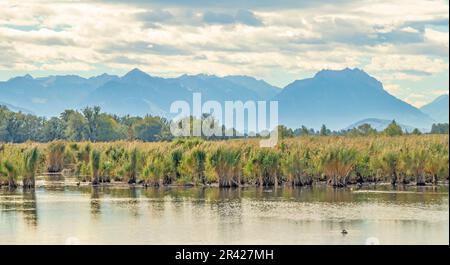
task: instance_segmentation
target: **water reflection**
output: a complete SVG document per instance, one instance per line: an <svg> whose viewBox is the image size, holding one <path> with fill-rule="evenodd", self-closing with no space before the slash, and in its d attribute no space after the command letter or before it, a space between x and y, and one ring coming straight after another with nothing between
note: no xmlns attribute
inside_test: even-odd
<svg viewBox="0 0 450 265"><path fill-rule="evenodd" d="M368 237L375 236L383 243L400 244L420 244L427 243L448 244L449 220L449 208L448 187L444 187L368 186L339 189L324 186L267 188L263 187L231 188L194 187L190 188L163 187L155 188L102 186L98 187L84 186L79 187L62 185L58 184L46 185L30 191L0 189L0 243L62 243L67 236L76 236L82 243L133 244L307 244L363 244ZM349 233L343 236L341 232L345 228Z"/></svg>
<svg viewBox="0 0 450 265"><path fill-rule="evenodd" d="M124 206L130 211L131 215L135 217L139 217L140 199L139 201L140 193L141 189L139 189L135 187L132 187L123 191L126 191L125 196L129 198L130 199L123 203L125 204Z"/></svg>
<svg viewBox="0 0 450 265"><path fill-rule="evenodd" d="M100 189L102 188L97 186L91 188L91 198L90 202L91 214L95 217L100 215L101 213L100 191Z"/></svg>
<svg viewBox="0 0 450 265"><path fill-rule="evenodd" d="M36 193L34 189L32 189L23 192L23 212L24 218L28 224L32 225L33 226L37 226L38 222L38 212L36 198Z"/></svg>
<svg viewBox="0 0 450 265"><path fill-rule="evenodd" d="M17 199L20 195L21 194L16 191L16 189L12 189L6 188L0 193L0 201L1 201L0 205L0 209L2 213L7 213L13 210L17 207L16 203Z"/></svg>

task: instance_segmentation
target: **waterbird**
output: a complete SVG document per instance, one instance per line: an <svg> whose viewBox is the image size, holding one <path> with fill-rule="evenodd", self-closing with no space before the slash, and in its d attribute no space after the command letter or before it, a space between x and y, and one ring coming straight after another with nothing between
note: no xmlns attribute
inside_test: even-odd
<svg viewBox="0 0 450 265"><path fill-rule="evenodd" d="M348 234L347 230L343 229L341 232L343 235Z"/></svg>

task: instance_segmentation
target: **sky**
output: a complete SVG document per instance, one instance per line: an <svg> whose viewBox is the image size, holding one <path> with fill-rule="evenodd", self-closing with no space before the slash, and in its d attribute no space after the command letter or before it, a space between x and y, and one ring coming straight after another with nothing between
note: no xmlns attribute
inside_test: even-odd
<svg viewBox="0 0 450 265"><path fill-rule="evenodd" d="M88 77L105 73L121 75L136 67L152 75L167 77L202 73L222 76L236 74L253 76L277 86L283 87L295 80L311 77L318 71L325 69L361 68L382 82L386 90L395 96L418 107L449 91L449 0L378 0L374 1L360 0L309 1L289 0L233 0L223 1L201 0L164 0L149 1L139 0L123 1L16 1L0 0L0 81L19 75L30 74L34 77L51 75L74 74Z"/></svg>

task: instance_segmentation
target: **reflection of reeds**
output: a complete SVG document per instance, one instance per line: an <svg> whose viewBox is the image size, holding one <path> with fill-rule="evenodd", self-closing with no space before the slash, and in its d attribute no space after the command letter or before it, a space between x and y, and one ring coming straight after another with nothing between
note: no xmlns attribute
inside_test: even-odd
<svg viewBox="0 0 450 265"><path fill-rule="evenodd" d="M91 209L91 213L95 216L100 214L101 212L101 208L99 192L99 187L92 187L90 205Z"/></svg>
<svg viewBox="0 0 450 265"><path fill-rule="evenodd" d="M27 222L35 226L37 226L38 218L37 204L35 191L33 190L29 190L31 191L23 192L23 214Z"/></svg>

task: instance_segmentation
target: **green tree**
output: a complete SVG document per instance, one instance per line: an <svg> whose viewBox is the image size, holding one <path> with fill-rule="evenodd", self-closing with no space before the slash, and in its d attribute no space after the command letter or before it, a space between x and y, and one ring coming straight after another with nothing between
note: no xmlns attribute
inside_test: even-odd
<svg viewBox="0 0 450 265"><path fill-rule="evenodd" d="M377 132L370 124L364 123L353 129L352 129L350 133L353 134L360 136L368 136L377 134Z"/></svg>
<svg viewBox="0 0 450 265"><path fill-rule="evenodd" d="M164 120L158 117L147 116L147 117L134 123L133 128L134 126L134 138L144 141L156 141L166 139L168 134L168 127Z"/></svg>
<svg viewBox="0 0 450 265"><path fill-rule="evenodd" d="M97 121L96 136L96 140L99 141L115 141L117 140L126 138L126 128L118 123L111 115L106 114L102 113L103 114L100 114Z"/></svg>
<svg viewBox="0 0 450 265"><path fill-rule="evenodd" d="M387 127L383 132L385 135L390 136L398 136L403 134L402 128L393 120Z"/></svg>
<svg viewBox="0 0 450 265"><path fill-rule="evenodd" d="M421 135L422 134L420 130L417 128L415 128L411 133L411 134L416 135Z"/></svg>
<svg viewBox="0 0 450 265"><path fill-rule="evenodd" d="M310 131L306 126L302 125L302 127L300 129L299 135L304 136L306 136L310 134Z"/></svg>
<svg viewBox="0 0 450 265"><path fill-rule="evenodd" d="M42 130L43 138L42 140L46 142L56 140L60 140L65 138L65 132L64 134L65 128L65 124L63 120L56 117L52 117L52 118L44 122L43 128Z"/></svg>
<svg viewBox="0 0 450 265"><path fill-rule="evenodd" d="M64 134L66 139L74 141L81 141L86 139L85 137L87 133L87 125L86 121L81 113L78 112L73 110L65 110L61 115L61 119L66 123L65 130Z"/></svg>
<svg viewBox="0 0 450 265"><path fill-rule="evenodd" d="M98 136L98 130L100 111L100 107L96 106L92 108L90 107L86 107L82 112L87 123L87 139L91 141L96 141Z"/></svg>
<svg viewBox="0 0 450 265"><path fill-rule="evenodd" d="M6 111L3 116L2 119L2 125L3 137L5 142L19 142L22 140L21 133L23 131L24 115L20 113L15 113L8 111Z"/></svg>
<svg viewBox="0 0 450 265"><path fill-rule="evenodd" d="M321 137L322 136L326 136L331 134L331 131L323 124L321 128L319 133Z"/></svg>
<svg viewBox="0 0 450 265"><path fill-rule="evenodd" d="M288 138L292 138L294 135L294 133L292 129L287 127L283 125L279 125L278 128L278 135L281 139Z"/></svg>
<svg viewBox="0 0 450 265"><path fill-rule="evenodd" d="M431 133L434 134L449 134L449 124L447 123L436 123L438 124L433 124L431 129Z"/></svg>

